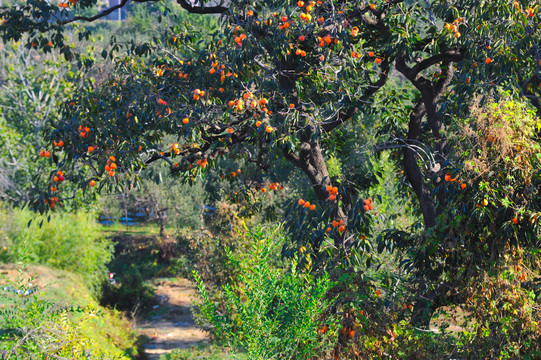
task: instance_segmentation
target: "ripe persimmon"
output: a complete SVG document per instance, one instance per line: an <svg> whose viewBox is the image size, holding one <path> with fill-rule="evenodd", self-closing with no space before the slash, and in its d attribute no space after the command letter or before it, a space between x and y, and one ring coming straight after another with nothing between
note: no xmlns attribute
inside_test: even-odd
<svg viewBox="0 0 541 360"><path fill-rule="evenodd" d="M298 205L301 206L305 204L305 200L301 199L298 200Z"/></svg>

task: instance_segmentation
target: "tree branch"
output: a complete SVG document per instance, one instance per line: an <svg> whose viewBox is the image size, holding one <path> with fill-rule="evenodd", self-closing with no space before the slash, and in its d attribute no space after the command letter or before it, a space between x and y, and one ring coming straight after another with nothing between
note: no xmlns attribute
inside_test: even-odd
<svg viewBox="0 0 541 360"><path fill-rule="evenodd" d="M122 0L122 2L97 14L97 15L91 17L83 16L76 16L70 19L65 20L60 22L61 25L65 25L76 21L84 21L91 22L99 19L108 15L114 11L123 7L127 4L128 0ZM148 1L157 1L155 0L145 0Z"/></svg>
<svg viewBox="0 0 541 360"><path fill-rule="evenodd" d="M211 6L207 7L203 6L193 6L189 1L185 0L176 0L177 3L184 9L191 13L202 14L221 14L227 12L229 8L222 6L223 2L222 0L219 5Z"/></svg>
<svg viewBox="0 0 541 360"><path fill-rule="evenodd" d="M434 55L428 58L423 60L415 66L411 68L406 64L406 56L405 52L400 53L396 60L396 69L400 72L417 87L417 83L418 81L417 77L421 71L428 69L429 67L437 64L441 62L457 62L461 61L464 57L464 53L457 49L453 49L448 51Z"/></svg>
<svg viewBox="0 0 541 360"><path fill-rule="evenodd" d="M384 59L381 64L381 71L379 79L375 82L371 82L368 87L365 93L359 98L358 102L364 102L377 92L380 88L384 86L388 78L390 71L390 64L388 59ZM325 132L329 132L338 126L342 124L351 118L358 110L360 106L354 106L349 108L346 112L339 114L338 119L332 121L321 124L321 129Z"/></svg>

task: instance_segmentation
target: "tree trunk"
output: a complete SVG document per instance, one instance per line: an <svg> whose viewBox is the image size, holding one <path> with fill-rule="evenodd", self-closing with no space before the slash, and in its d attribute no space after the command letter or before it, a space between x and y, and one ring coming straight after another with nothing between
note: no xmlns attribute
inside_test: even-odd
<svg viewBox="0 0 541 360"><path fill-rule="evenodd" d="M319 143L317 139L312 139L314 140L302 142L298 158L292 153L284 150L286 158L295 166L301 169L309 178L317 198L319 202L324 202L328 200L329 194L327 190L327 186L332 186L328 171ZM341 248L345 249L344 238L345 240L345 232L341 235L335 237L334 244L337 248ZM338 208L336 218L347 224L347 217L342 208Z"/></svg>
<svg viewBox="0 0 541 360"><path fill-rule="evenodd" d="M160 230L159 234L160 238L164 239L166 238L165 225L165 220L164 216L165 216L164 212L160 211L158 214L159 218Z"/></svg>
<svg viewBox="0 0 541 360"><path fill-rule="evenodd" d="M442 66L445 75L435 84L414 72L406 64L404 58L396 63L401 72L414 84L421 94L421 98L410 115L408 134L408 141L419 141L422 129L422 121L425 116L435 142L434 148L429 150L433 152L435 161L439 166L435 169L430 169L427 173L423 172L417 160L417 152L409 146L404 149L404 165L406 176L417 196L423 216L425 230L436 226L436 217L445 211L447 203L446 193L440 191L435 199L425 181L437 172L442 172L449 155L449 150L446 137L442 132L443 125L437 110L437 103L453 77L454 71L452 63L443 61ZM439 305L443 294L442 290L447 284L442 284L432 291L430 280L421 279L414 306L414 311L411 321L414 326L428 328L432 315Z"/></svg>
<svg viewBox="0 0 541 360"><path fill-rule="evenodd" d="M414 191L418 199L426 229L435 226L436 222L436 212L430 191L424 183L424 179L425 177L421 170L417 161L417 152L409 147L404 147L404 167L406 176ZM408 136L408 140L418 140L421 132L421 122L426 112L423 101L419 101L410 116Z"/></svg>

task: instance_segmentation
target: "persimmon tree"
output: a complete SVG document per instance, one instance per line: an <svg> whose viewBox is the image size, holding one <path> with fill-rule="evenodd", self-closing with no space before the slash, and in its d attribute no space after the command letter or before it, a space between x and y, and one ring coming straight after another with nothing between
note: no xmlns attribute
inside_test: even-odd
<svg viewBox="0 0 541 360"><path fill-rule="evenodd" d="M300 201L290 205L288 224L292 243L283 250L287 255L308 244L315 260L324 254L321 248L331 248L335 255L346 256L355 248L369 252L373 203L365 189L352 178L337 184L330 180L322 143L337 131L363 119L368 112L392 119L376 150L397 149L402 152L401 166L419 204L425 229L431 230L454 204L444 189L446 176L455 165L449 161L456 157L448 138L458 117L466 116L474 94L500 94L494 89L503 87L528 100L539 112L540 76L538 5L525 1L408 1L398 0L376 1L234 1L221 3L177 1L186 11L202 14L220 14L220 30L201 42L202 34L189 26L165 27L163 34L148 42L121 44L114 41L101 55L116 66L109 79L77 93L64 102L62 120L54 123L49 134L49 150L56 156L49 158L59 168L38 178L44 190L34 197L32 205L43 212L63 200L61 180L75 182L82 191L104 190L135 182L140 171L152 163L163 162L172 175L189 180L212 169L220 157L243 158L265 171L272 167L272 158L280 156L302 171L312 184L317 202ZM78 12L94 5L96 0L80 0L55 4L36 0L2 11L0 31L5 41L24 40L27 47L59 51L69 59L78 59L78 53L65 41L65 33L76 23L97 21L127 2L90 16L78 16ZM439 297L438 279L420 276L419 298ZM413 96L409 98L388 83L391 77L400 79ZM162 144L163 135L176 135L178 142ZM265 190L281 188L271 179ZM425 249L407 236L410 246ZM390 110L397 107L403 109L400 116ZM391 239L382 247L393 248ZM63 148L53 145L63 140Z"/></svg>

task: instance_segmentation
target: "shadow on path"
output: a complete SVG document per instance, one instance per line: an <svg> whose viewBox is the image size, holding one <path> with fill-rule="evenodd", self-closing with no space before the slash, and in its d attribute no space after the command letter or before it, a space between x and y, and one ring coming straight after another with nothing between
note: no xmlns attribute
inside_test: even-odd
<svg viewBox="0 0 541 360"><path fill-rule="evenodd" d="M195 326L190 310L192 301L197 299L197 289L193 283L185 279L164 280L157 279L154 284L155 293L158 303L150 314L144 320L140 320L137 326L137 331L151 340L145 346L145 352L149 360L159 359L161 355L168 353L176 349L189 348L209 339L208 333L202 331Z"/></svg>

